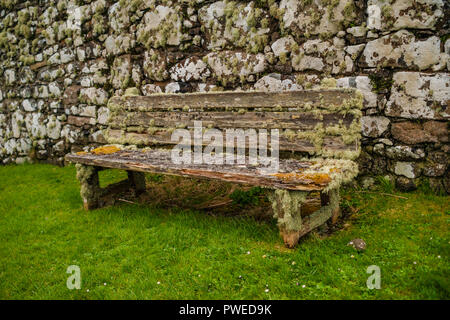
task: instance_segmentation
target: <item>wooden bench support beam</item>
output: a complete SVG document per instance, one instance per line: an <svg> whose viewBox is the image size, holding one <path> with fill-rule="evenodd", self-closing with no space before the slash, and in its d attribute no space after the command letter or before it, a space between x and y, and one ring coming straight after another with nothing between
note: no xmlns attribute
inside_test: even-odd
<svg viewBox="0 0 450 320"><path fill-rule="evenodd" d="M321 192L320 196L321 200L321 206L323 207L332 205L332 213L331 220L332 224L335 224L340 215L340 210L339 201L340 203L339 189L335 189L327 193L325 192Z"/></svg>
<svg viewBox="0 0 450 320"><path fill-rule="evenodd" d="M269 200L271 201L274 214L274 218L278 219L278 225L285 244L289 248L293 248L298 242L301 237L324 223L331 218L334 223L339 215L339 190L331 190L327 193L321 194L322 207L312 214L302 218L301 213L302 204L306 202L308 192L300 191L282 190L278 189L273 191L269 196Z"/></svg>
<svg viewBox="0 0 450 320"><path fill-rule="evenodd" d="M130 181L131 186L134 190L136 196L142 193L146 190L145 175L143 172L129 171L127 171L128 176L128 180Z"/></svg>

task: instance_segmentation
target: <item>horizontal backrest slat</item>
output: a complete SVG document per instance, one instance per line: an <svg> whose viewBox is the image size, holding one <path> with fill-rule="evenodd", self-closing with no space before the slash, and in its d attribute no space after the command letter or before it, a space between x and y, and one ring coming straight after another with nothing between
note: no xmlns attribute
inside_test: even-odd
<svg viewBox="0 0 450 320"><path fill-rule="evenodd" d="M148 145L163 145L178 144L170 138L175 129L193 130L194 121L201 121L204 129L214 128L222 130L225 138L226 129L279 129L280 139L279 150L307 152L311 154L348 158L354 158L359 153L360 124L362 97L357 91L346 89L330 89L326 90L314 90L279 92L225 92L182 94L157 94L149 96L130 96L112 97L109 102L110 116L105 137L109 143Z"/></svg>
<svg viewBox="0 0 450 320"><path fill-rule="evenodd" d="M156 109L166 110L183 109L198 109L202 110L213 109L229 109L268 108L270 111L278 108L321 108L330 109L332 105L336 108L345 107L344 104L357 97L356 91L352 89L329 89L325 90L310 90L296 91L274 92L240 91L176 94L155 94L148 96L115 96L110 99L109 104L110 108L117 106L127 110L152 111Z"/></svg>
<svg viewBox="0 0 450 320"><path fill-rule="evenodd" d="M159 111L155 112L142 112L130 111L126 113L119 114L109 122L109 127L117 129L128 127L154 127L177 128L193 127L195 121L202 121L204 127L213 127L222 129L229 128L279 129L308 130L314 129L317 125L321 123L325 126L337 125L340 123L347 126L351 125L354 118L353 114L325 113L318 114L303 112L247 112L242 114L227 112L196 111L190 112L163 112Z"/></svg>

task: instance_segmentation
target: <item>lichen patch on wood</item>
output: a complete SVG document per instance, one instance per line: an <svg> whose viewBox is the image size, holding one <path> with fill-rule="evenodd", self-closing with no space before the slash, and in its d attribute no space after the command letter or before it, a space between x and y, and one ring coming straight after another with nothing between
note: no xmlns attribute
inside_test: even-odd
<svg viewBox="0 0 450 320"><path fill-rule="evenodd" d="M116 146L111 145L109 146L102 146L91 150L91 153L98 155L112 154L113 153L120 151L120 150L121 149Z"/></svg>
<svg viewBox="0 0 450 320"><path fill-rule="evenodd" d="M313 174L309 174L293 172L289 172L291 173L276 173L272 175L280 179L288 181L293 181L301 179L311 180L318 184L328 184L331 180L328 174L323 173Z"/></svg>

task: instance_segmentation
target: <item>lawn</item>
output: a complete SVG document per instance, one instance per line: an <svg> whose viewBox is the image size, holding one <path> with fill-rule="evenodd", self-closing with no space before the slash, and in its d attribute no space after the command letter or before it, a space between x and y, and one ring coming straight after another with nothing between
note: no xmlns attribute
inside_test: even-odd
<svg viewBox="0 0 450 320"><path fill-rule="evenodd" d="M383 194L386 190L376 189L369 193L352 188L343 192L342 208L349 215L338 225L342 227L330 234L314 232L304 238L295 250L285 249L279 236L275 221L267 218L270 210L266 202L258 200L258 196L231 197L240 201L219 206L233 186L158 176L147 176L152 190L137 203L122 202L114 206L88 212L83 211L74 166L30 165L0 166L0 299L449 299L450 284L448 227L450 216L449 198L424 192ZM66 286L68 265L79 265L83 284L80 290L69 290ZM381 269L381 289L367 289L367 268L375 264ZM366 251L359 253L346 243L355 238L363 238L368 245ZM108 171L101 178L103 183L115 181L124 173ZM202 204L212 199L217 203L202 211ZM145 200L152 200L153 205L144 204Z"/></svg>

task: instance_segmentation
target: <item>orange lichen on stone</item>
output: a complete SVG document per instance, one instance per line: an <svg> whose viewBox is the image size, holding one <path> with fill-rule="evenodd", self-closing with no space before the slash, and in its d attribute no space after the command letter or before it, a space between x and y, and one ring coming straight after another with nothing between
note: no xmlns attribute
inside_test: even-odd
<svg viewBox="0 0 450 320"><path fill-rule="evenodd" d="M117 147L115 146L103 146L92 150L91 153L93 153L97 155L102 155L111 154L119 151L121 150Z"/></svg>
<svg viewBox="0 0 450 320"><path fill-rule="evenodd" d="M310 180L312 181L316 184L322 185L323 184L328 184L331 180L331 179L328 174L322 173L300 173L292 172L290 173L281 173L271 174L274 176L282 180L286 181L290 181L301 180L304 182L304 180Z"/></svg>
<svg viewBox="0 0 450 320"><path fill-rule="evenodd" d="M329 173L336 172L338 173L341 172L341 169L337 168L332 168L329 170L331 172Z"/></svg>
<svg viewBox="0 0 450 320"><path fill-rule="evenodd" d="M88 152L82 151L78 152L77 151L76 155L84 155L88 154Z"/></svg>

